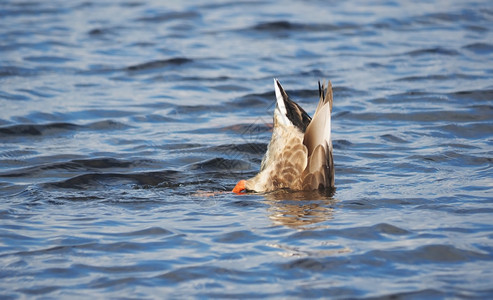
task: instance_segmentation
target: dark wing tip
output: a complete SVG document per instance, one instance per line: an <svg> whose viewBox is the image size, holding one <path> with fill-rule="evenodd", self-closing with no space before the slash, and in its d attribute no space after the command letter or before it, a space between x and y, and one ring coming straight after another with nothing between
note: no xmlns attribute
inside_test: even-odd
<svg viewBox="0 0 493 300"><path fill-rule="evenodd" d="M290 99L288 95L282 87L279 81L276 78L275 81L280 91L283 98L284 104L286 108L286 115L287 117L293 125L300 129L300 131L304 133L307 127L311 121L311 117L306 113L302 107L292 100Z"/></svg>

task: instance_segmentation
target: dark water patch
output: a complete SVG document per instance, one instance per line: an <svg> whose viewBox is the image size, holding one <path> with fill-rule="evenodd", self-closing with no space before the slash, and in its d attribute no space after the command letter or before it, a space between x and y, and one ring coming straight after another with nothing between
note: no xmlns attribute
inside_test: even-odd
<svg viewBox="0 0 493 300"><path fill-rule="evenodd" d="M235 108L239 108L241 112L244 109L261 108L265 111L273 109L275 104L275 97L274 93L268 92L269 93L257 94L248 94L232 101L227 104Z"/></svg>
<svg viewBox="0 0 493 300"><path fill-rule="evenodd" d="M22 76L20 77L29 76L34 76L39 74L39 71L35 69L31 69L23 67L9 66L7 66L3 65L5 66L0 66L0 78L2 77L15 76ZM9 94L4 91L1 92L4 93L8 95ZM0 49L4 48L0 44ZM15 100L17 99L12 99Z"/></svg>
<svg viewBox="0 0 493 300"><path fill-rule="evenodd" d="M180 77L180 80L187 81L192 81L197 82L195 81L212 82L224 82L234 79L229 76L221 75L219 76L206 76L202 77L198 76L186 76Z"/></svg>
<svg viewBox="0 0 493 300"><path fill-rule="evenodd" d="M438 146L445 147L449 147L457 149L480 149L479 147L472 145L467 144L451 143L445 143Z"/></svg>
<svg viewBox="0 0 493 300"><path fill-rule="evenodd" d="M367 91L359 90L358 89L349 87L336 85L335 87L333 83L333 89L334 99L348 98L361 97L365 96L369 94ZM316 97L310 99L314 99L314 101L318 98L318 94Z"/></svg>
<svg viewBox="0 0 493 300"><path fill-rule="evenodd" d="M222 153L229 156L233 156L244 153L262 155L266 152L267 148L267 143L255 143L251 142L253 143L234 144L222 145L210 147L208 150L211 151Z"/></svg>
<svg viewBox="0 0 493 300"><path fill-rule="evenodd" d="M120 73L123 69L116 66L115 66L103 64L92 64L94 65L89 65L88 69L80 70L76 70L76 74L88 76L97 75L102 75L100 76L107 75L112 75L116 73ZM130 78L125 77L123 81L128 81L129 79ZM88 84L90 85L85 87L91 87L92 84Z"/></svg>
<svg viewBox="0 0 493 300"><path fill-rule="evenodd" d="M242 293L236 292L238 293L232 292L217 292L207 291L202 295L208 298L221 299L257 299L276 298L277 293L270 292L264 291L265 292L255 291ZM224 287L218 284L210 284L209 287L212 288L224 289Z"/></svg>
<svg viewBox="0 0 493 300"><path fill-rule="evenodd" d="M251 168L250 163L241 160L235 159L227 159L220 157L210 159L191 165L190 168L192 170L199 170L206 171L215 170L213 171L222 170L231 170L229 171L238 170L250 170Z"/></svg>
<svg viewBox="0 0 493 300"><path fill-rule="evenodd" d="M249 243L252 241L258 241L260 237L256 235L249 231L246 231L242 230L244 231L237 231L225 233L220 235L214 239L214 242L232 244L230 243L236 244Z"/></svg>
<svg viewBox="0 0 493 300"><path fill-rule="evenodd" d="M333 140L333 145L334 149L342 150L344 149L348 149L352 147L354 145L350 141L342 139L337 139L339 140Z"/></svg>
<svg viewBox="0 0 493 300"><path fill-rule="evenodd" d="M24 2L12 7L3 7L0 11L0 17L5 18L16 18L22 16L35 16L37 17L45 15L62 15L70 11L68 8L57 6L52 6L40 3L28 2Z"/></svg>
<svg viewBox="0 0 493 300"><path fill-rule="evenodd" d="M488 43L484 43L478 42L480 43L475 43L469 44L463 47L463 48L471 51L477 54L489 54L493 53L493 45Z"/></svg>
<svg viewBox="0 0 493 300"><path fill-rule="evenodd" d="M221 91L224 92L243 92L251 90L248 88L246 88L240 85L230 84L220 84L222 85L218 85L211 87L215 90Z"/></svg>
<svg viewBox="0 0 493 300"><path fill-rule="evenodd" d="M396 236L407 235L411 233L406 230L390 224L384 223L380 223L375 225L367 227L355 227L344 229L339 230L333 229L328 229L321 231L311 232L313 231L304 231L292 234L289 238L297 240L302 239L322 239L326 237L333 237L337 236L357 240L381 240L385 238L384 235L389 236Z"/></svg>
<svg viewBox="0 0 493 300"><path fill-rule="evenodd" d="M80 248L83 249L95 251L102 251L112 253L116 253L120 252L127 253L133 253L143 251L146 247L146 243L131 242L125 241L118 241L120 242L100 243L95 243L82 245ZM150 245L154 243L149 243L149 246L156 246L154 245Z"/></svg>
<svg viewBox="0 0 493 300"><path fill-rule="evenodd" d="M168 235L172 234L172 232L163 228L159 227L151 227L149 228L131 232L123 233L120 235L127 236L155 236L155 235L159 236Z"/></svg>
<svg viewBox="0 0 493 300"><path fill-rule="evenodd" d="M42 295L50 293L55 291L61 288L62 287L56 286L34 286L29 288L24 288L17 290L20 292L24 293L28 295Z"/></svg>
<svg viewBox="0 0 493 300"><path fill-rule="evenodd" d="M51 98L55 96L56 95L52 94L41 91L35 89L29 90L31 89L19 89L16 91L27 93L31 95L36 97L47 98Z"/></svg>
<svg viewBox="0 0 493 300"><path fill-rule="evenodd" d="M350 209L359 210L377 209L379 206L379 204L374 202L367 199L360 199L356 200L349 200L345 201L342 205L346 208Z"/></svg>
<svg viewBox="0 0 493 300"><path fill-rule="evenodd" d="M411 142L407 140L391 134L384 134L386 135L382 135L381 138L386 141L389 142L400 144L403 144Z"/></svg>
<svg viewBox="0 0 493 300"><path fill-rule="evenodd" d="M250 99L248 98L264 100L275 101L275 92L273 91L267 91L269 92L259 93L254 93L248 94L242 97L244 99Z"/></svg>
<svg viewBox="0 0 493 300"><path fill-rule="evenodd" d="M139 285L140 280L138 278L134 277L127 277L115 279L111 279L107 277L102 277L104 278L97 279L87 284L88 287L92 289L116 289L120 287L131 285Z"/></svg>
<svg viewBox="0 0 493 300"><path fill-rule="evenodd" d="M377 297L371 297L363 298L368 300L373 299L375 300L380 299L384 300L407 299L438 299L442 297L448 293L437 289L428 288L414 291L407 292L392 293L380 295ZM463 297L468 298L464 293ZM455 295L460 297L460 295Z"/></svg>
<svg viewBox="0 0 493 300"><path fill-rule="evenodd" d="M40 189L41 198L36 200L36 205L44 205L48 204L53 207L58 207L61 209L80 206L85 207L102 206L106 205L111 206L118 206L122 208L137 211L147 207L149 209L156 207L162 207L173 202L162 201L169 195L168 189L160 189L159 186L151 186L123 183L116 181L102 182L98 183L91 186L87 184L86 188L70 187L63 189L58 188L56 184L51 183L41 184ZM95 225L93 226L112 227L124 226L124 223L117 221L110 221L103 219L99 219L91 220L91 214L86 218L71 218L70 221L75 226ZM112 235L99 231L88 232L91 236L98 235L107 236ZM97 188L105 188L99 190Z"/></svg>
<svg viewBox="0 0 493 300"><path fill-rule="evenodd" d="M111 118L115 118L132 116L136 114L136 112L129 110L107 109L99 109L101 110L93 109L87 109L89 110L76 111L66 117L76 119L88 119ZM111 120L106 120L93 123L93 124L97 124L97 123L101 124L105 123L108 124L113 123L114 127L118 122Z"/></svg>
<svg viewBox="0 0 493 300"><path fill-rule="evenodd" d="M119 35L119 31L123 31L124 29L125 28L113 27L97 27L99 28L94 28L88 31L87 34L91 37L101 39L106 39L111 37Z"/></svg>
<svg viewBox="0 0 493 300"><path fill-rule="evenodd" d="M278 267L282 270L290 270L295 273L296 276L302 276L304 272L308 271L316 273L321 272L325 272L331 270L335 271L340 269L344 269L344 266L349 264L350 261L347 259L335 259L327 260L312 258L302 258L294 260L293 261L281 264Z"/></svg>
<svg viewBox="0 0 493 300"><path fill-rule="evenodd" d="M385 223L382 223L372 226L374 230L380 233L392 235L406 235L411 233L408 230L400 228L396 226L389 224Z"/></svg>
<svg viewBox="0 0 493 300"><path fill-rule="evenodd" d="M54 56L30 56L22 58L25 59L23 60L34 62L51 64L56 63L63 63L73 61L74 59L64 57Z"/></svg>
<svg viewBox="0 0 493 300"><path fill-rule="evenodd" d="M230 109L224 105L218 106L220 105L177 105L171 113L185 115L194 114L192 113L205 114L210 114L212 110L213 112L219 111L218 112Z"/></svg>
<svg viewBox="0 0 493 300"><path fill-rule="evenodd" d="M173 118L161 115L153 114L148 114L150 115L141 116L143 115L132 117L133 121L137 122L146 123L164 123L175 122L179 122L180 120Z"/></svg>
<svg viewBox="0 0 493 300"><path fill-rule="evenodd" d="M59 205L64 204L67 202L74 202L72 203L80 202L84 203L91 202L104 202L106 199L105 195L100 194L98 195L82 194L84 195L71 194L67 193L61 197L54 197L50 200L49 201L50 204ZM98 221L95 219L88 218L84 220L76 220L79 221Z"/></svg>
<svg viewBox="0 0 493 300"><path fill-rule="evenodd" d="M40 276L42 275L46 278L61 279L66 279L70 278L72 279L76 279L80 276L83 275L81 271L73 268L68 268L55 267L51 268L48 268L42 272L43 274L32 274L36 276Z"/></svg>
<svg viewBox="0 0 493 300"><path fill-rule="evenodd" d="M383 105L389 104L390 105L394 104L419 103L427 104L432 103L448 103L448 96L440 94L431 94L427 92L413 91L408 91L403 93L399 93L387 96L384 98L378 98L370 100L371 102L376 104Z"/></svg>
<svg viewBox="0 0 493 300"><path fill-rule="evenodd" d="M427 25L436 25L447 26L450 24L474 24L481 20L485 21L484 15L473 9L463 9L459 11L437 12L425 14L416 18L417 22Z"/></svg>
<svg viewBox="0 0 493 300"><path fill-rule="evenodd" d="M79 243L81 244L62 245L46 247L34 250L11 252L1 254L0 257L7 256L11 256L18 255L24 257L36 256L59 255L69 255L74 253L80 250L90 249L98 244L96 243Z"/></svg>
<svg viewBox="0 0 493 300"><path fill-rule="evenodd" d="M138 163L139 162L131 161L133 162L119 160L112 158L101 158L99 159L98 159L75 160L71 162L70 163L82 166L83 167L90 169L94 169L117 168L127 168L131 166L132 165L137 165Z"/></svg>
<svg viewBox="0 0 493 300"><path fill-rule="evenodd" d="M137 43L133 43L128 46L131 47L140 47L145 48L154 46L157 44L150 42L135 42Z"/></svg>
<svg viewBox="0 0 493 300"><path fill-rule="evenodd" d="M238 200L230 202L229 202L225 205L230 206L242 208L254 208L265 207L268 205L257 200L248 200L244 199L246 200Z"/></svg>
<svg viewBox="0 0 493 300"><path fill-rule="evenodd" d="M489 28L484 26L471 25L467 25L463 27L470 31L476 32L479 33L484 33L489 31Z"/></svg>
<svg viewBox="0 0 493 300"><path fill-rule="evenodd" d="M322 23L298 23L285 20L280 20L278 21L266 22L262 22L252 27L251 29L256 31L267 32L290 31L315 32L322 31L326 32L328 31L345 30L354 29L358 28L358 25L347 23L332 24Z"/></svg>
<svg viewBox="0 0 493 300"><path fill-rule="evenodd" d="M380 18L376 21L370 24L371 26L372 27L378 30L383 30L402 31L406 31L412 28L412 24L413 20L408 18L407 18L406 18L384 17L386 18Z"/></svg>
<svg viewBox="0 0 493 300"><path fill-rule="evenodd" d="M493 162L493 157L466 154L458 152L452 151L444 151L446 152L423 155L414 155L409 157L410 159L415 160L419 160L428 161L436 163L444 163L446 162L457 167L466 168L473 166L490 166Z"/></svg>
<svg viewBox="0 0 493 300"><path fill-rule="evenodd" d="M160 94L152 97L152 101L148 103L139 103L131 106L140 107L150 108L157 109L165 109L174 107L175 105L171 103L164 101L164 99L174 99L174 97L169 95L164 94ZM157 115L157 113L153 113L150 115Z"/></svg>
<svg viewBox="0 0 493 300"><path fill-rule="evenodd" d="M223 2L213 3L201 4L196 7L200 8L213 10L227 8L229 9L236 6L243 6L260 5L260 6L265 4L265 2L263 1L247 0L249 1L230 1L228 0Z"/></svg>
<svg viewBox="0 0 493 300"><path fill-rule="evenodd" d="M472 114L468 111L457 111L435 110L428 110L430 111L425 111L409 113L404 111L402 113L394 112L385 113L369 112L348 112L342 115L337 115L338 121L341 120L349 119L357 121L370 121L386 123L387 122L394 122L394 124L411 122L416 123L429 123L433 124L438 122L463 123L475 121L485 121L491 118L488 114L484 115L476 115ZM484 126L489 127L487 124L477 123L476 126L482 127ZM468 127L476 125L463 125ZM457 125L446 125L449 126L459 126Z"/></svg>
<svg viewBox="0 0 493 300"><path fill-rule="evenodd" d="M324 72L319 69L311 69L313 70L305 71L300 72L300 75L303 76L309 76L315 78L324 78L324 76L326 76Z"/></svg>
<svg viewBox="0 0 493 300"><path fill-rule="evenodd" d="M164 269L169 269L169 264L164 261L153 260L155 261L145 261L141 263L133 265L112 266L108 266L81 264L77 264L75 269L81 270L82 273L95 273L108 275L113 274L133 274L162 271Z"/></svg>
<svg viewBox="0 0 493 300"><path fill-rule="evenodd" d="M90 35L101 35L107 32L107 30L99 28L94 28L96 29L92 29L87 33Z"/></svg>
<svg viewBox="0 0 493 300"><path fill-rule="evenodd" d="M122 7L126 7L133 8L143 6L146 4L140 2L134 1L128 1L126 2L125 2L118 4Z"/></svg>
<svg viewBox="0 0 493 300"><path fill-rule="evenodd" d="M180 83L176 84L173 88L173 90L182 91L194 91L209 92L210 90L211 89L207 86L198 86L193 83L192 83L186 82L188 83ZM176 80L179 81L181 80Z"/></svg>
<svg viewBox="0 0 493 300"><path fill-rule="evenodd" d="M371 256L373 257L391 261L399 261L403 263L410 264L444 263L456 263L479 260L483 260L487 261L491 258L489 255L469 250L465 250L457 248L451 245L436 244L432 245L425 245L412 250L390 250L386 251L378 250L371 251Z"/></svg>
<svg viewBox="0 0 493 300"><path fill-rule="evenodd" d="M71 123L61 122L42 124L22 124L0 127L0 137L11 137L34 136L42 136L55 135L64 132L68 132L80 130L119 130L128 128L130 127L122 123L110 120L88 123L87 125L79 125Z"/></svg>
<svg viewBox="0 0 493 300"><path fill-rule="evenodd" d="M293 298L306 298L313 299L326 298L337 299L341 298L354 299L367 299L363 297L364 293L361 289L353 287L341 287L335 286L328 288L325 283L315 283L313 288L303 285L297 290L290 290L286 291L286 294Z"/></svg>
<svg viewBox="0 0 493 300"><path fill-rule="evenodd" d="M484 89L486 90L464 90L456 92L449 94L450 97L457 99L463 100L484 101L489 101L493 100L493 90L489 89Z"/></svg>
<svg viewBox="0 0 493 300"><path fill-rule="evenodd" d="M247 135L253 135L270 132L272 129L272 124L268 123L258 122L260 123L242 124L237 124L220 128L220 131L230 132L232 133L249 136Z"/></svg>
<svg viewBox="0 0 493 300"><path fill-rule="evenodd" d="M10 244L14 245L20 241L28 242L31 241L34 243L36 240L36 238L24 235L18 234L13 232L9 232L5 230L1 230L0 232L0 236L4 239L4 245L10 245ZM8 219L6 218L0 218L3 219Z"/></svg>
<svg viewBox="0 0 493 300"><path fill-rule="evenodd" d="M38 136L49 133L59 131L68 131L75 130L81 127L71 123L52 123L50 124L45 124L33 125L29 124L15 125L0 128L0 136Z"/></svg>
<svg viewBox="0 0 493 300"><path fill-rule="evenodd" d="M171 285L186 281L192 281L210 277L210 274L215 274L215 278L222 278L229 282L242 282L244 277L249 275L249 272L239 271L232 268L227 268L210 266L206 266L201 266L181 267L177 269L163 274L156 277L156 279L160 281L162 285L163 284ZM255 282L259 282L261 280L255 280Z"/></svg>
<svg viewBox="0 0 493 300"><path fill-rule="evenodd" d="M48 163L37 166L28 167L17 170L4 173L0 173L0 177L37 177L44 173L48 171L69 172L85 172L109 169L130 169L138 166L148 164L144 161L125 161L112 158L95 158L93 159L77 159L66 162L54 163Z"/></svg>
<svg viewBox="0 0 493 300"><path fill-rule="evenodd" d="M460 137L472 139L477 138L488 138L492 136L493 128L493 124L481 123L471 123L467 124L450 124L436 127L432 128L440 132L440 135L451 137Z"/></svg>
<svg viewBox="0 0 493 300"><path fill-rule="evenodd" d="M0 91L0 99L12 100L17 101L24 101L31 100L31 98L21 94L8 93L6 92Z"/></svg>
<svg viewBox="0 0 493 300"><path fill-rule="evenodd" d="M468 74L456 73L454 74L437 74L417 76L408 76L396 79L395 81L407 81L411 82L424 81L435 81L439 82L449 80L459 80L457 79L466 80L475 80L484 79L487 77L480 75L474 75Z"/></svg>
<svg viewBox="0 0 493 300"><path fill-rule="evenodd" d="M124 123L112 120L102 120L104 121L100 121L88 124L83 126L83 128L91 130L99 131L112 130L122 130L127 129L132 127ZM125 112L122 114L126 114Z"/></svg>
<svg viewBox="0 0 493 300"><path fill-rule="evenodd" d="M33 43L29 42L25 42L13 43L6 46L0 46L0 49L6 51L14 51L25 48L26 49L35 49L39 50L44 49L42 50L48 51L60 48L64 48L73 49L78 47L74 44L66 43L58 40L45 40L47 41ZM52 72L61 71L59 67L54 67L50 69L45 65L44 70L51 70ZM37 68L32 70L39 70L38 74L42 74L43 69Z"/></svg>
<svg viewBox="0 0 493 300"><path fill-rule="evenodd" d="M32 157L40 153L34 150L30 150L16 149L14 150L7 150L0 152L0 157L3 159L27 159Z"/></svg>
<svg viewBox="0 0 493 300"><path fill-rule="evenodd" d="M131 110L105 109L98 110L94 109L88 109L86 110L78 110L70 112L54 112L48 113L41 111L35 111L28 114L23 118L14 118L20 123L34 122L32 123L50 122L47 124L56 123L62 123L67 120L73 120L71 121L80 120L86 121L93 119L100 119L95 122L77 125L84 129L98 128L98 126L104 126L105 123L109 128L119 129L128 128L132 126L110 119L113 118L119 118L133 116L137 114L136 112ZM33 124L36 125L44 125L42 124Z"/></svg>
<svg viewBox="0 0 493 300"><path fill-rule="evenodd" d="M258 24L253 27L253 29L262 31L267 30L269 31L274 30L290 30L298 26L288 21L276 21L274 22L270 22Z"/></svg>
<svg viewBox="0 0 493 300"><path fill-rule="evenodd" d="M203 128L181 131L184 133L191 133L212 134L216 132L232 134L241 136L241 142L245 143L258 143L264 141L269 141L267 136L272 130L272 123L266 123L261 119L257 119L254 123L242 124L236 124L228 126L217 128Z"/></svg>
<svg viewBox="0 0 493 300"><path fill-rule="evenodd" d="M203 144L195 143L176 143L172 144L166 144L160 147L167 150L178 151L194 149L198 149L203 147L204 146Z"/></svg>
<svg viewBox="0 0 493 300"><path fill-rule="evenodd" d="M455 50L441 47L434 47L436 48L420 49L411 51L407 53L405 54L407 55L414 56L431 55L429 54L436 55L444 55L448 56L453 55L459 55L459 52Z"/></svg>
<svg viewBox="0 0 493 300"><path fill-rule="evenodd" d="M61 114L55 113L48 113L36 111L31 113L27 115L25 119L17 118L15 119L20 123L21 123L27 119L28 120L32 120L32 121L34 125L43 124L59 123L63 122L67 120L67 118Z"/></svg>
<svg viewBox="0 0 493 300"><path fill-rule="evenodd" d="M113 186L118 187L128 186L130 189L134 187L134 185L173 188L180 186L180 183L178 179L179 172L169 170L168 171L156 172L147 172L126 174L120 173L92 173L79 175L64 181L51 183L47 184L48 187L52 187L68 189L93 189L105 187L109 188Z"/></svg>
<svg viewBox="0 0 493 300"><path fill-rule="evenodd" d="M143 22L157 23L173 21L174 20L191 20L196 19L201 17L200 13L199 13L195 11L185 11L181 12L173 12L157 13L153 15L138 18L136 21Z"/></svg>
<svg viewBox="0 0 493 300"><path fill-rule="evenodd" d="M140 64L130 66L125 68L128 71L142 71L156 69L166 68L172 66L178 66L189 63L193 62L193 60L188 58L182 57L176 57L174 58L152 61Z"/></svg>
<svg viewBox="0 0 493 300"><path fill-rule="evenodd" d="M475 215L478 214L485 214L489 215L493 214L493 208L486 207L482 208L474 208L470 209L460 208L450 207L450 211L460 215L471 214ZM491 188L482 187L478 187L478 190L491 190Z"/></svg>

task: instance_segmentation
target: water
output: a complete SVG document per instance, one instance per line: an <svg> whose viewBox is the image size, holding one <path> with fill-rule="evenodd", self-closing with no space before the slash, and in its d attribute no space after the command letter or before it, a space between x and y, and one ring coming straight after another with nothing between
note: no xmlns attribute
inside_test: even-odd
<svg viewBox="0 0 493 300"><path fill-rule="evenodd" d="M6 0L0 7L0 298L257 298L489 298L493 296L493 148L493 10L489 1L300 1L272 2L180 1L59 1L27 2ZM282 192L239 196L229 193L238 180L255 175L269 139L274 101L273 78L279 78L291 96L312 115L317 103L317 80L330 79L334 87L333 131L337 189L334 195Z"/></svg>

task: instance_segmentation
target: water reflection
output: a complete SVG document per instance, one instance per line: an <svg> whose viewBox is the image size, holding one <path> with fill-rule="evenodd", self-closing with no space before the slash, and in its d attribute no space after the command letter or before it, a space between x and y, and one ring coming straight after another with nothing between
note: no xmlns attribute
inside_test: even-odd
<svg viewBox="0 0 493 300"><path fill-rule="evenodd" d="M293 228L298 228L318 223L332 219L333 215L334 207L337 201L333 196L333 193L317 191L305 191L295 192L283 190L265 194L266 203L270 205L269 210L269 218L277 225L287 226Z"/></svg>

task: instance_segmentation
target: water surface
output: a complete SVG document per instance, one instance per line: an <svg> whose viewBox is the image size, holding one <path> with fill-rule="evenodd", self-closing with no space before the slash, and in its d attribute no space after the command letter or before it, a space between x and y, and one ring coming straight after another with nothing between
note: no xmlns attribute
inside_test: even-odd
<svg viewBox="0 0 493 300"><path fill-rule="evenodd" d="M0 3L0 182L0 298L4 299L33 298L238 298L362 298L385 297L412 298L490 298L493 294L493 149L493 10L489 1L286 1L281 4L275 1L185 1L166 3L159 1L47 1L40 3L9 0ZM317 103L317 80L331 79L334 87L333 133L337 191L333 194L281 192L238 196L229 192L239 180L255 175L270 138L274 102L273 77L279 78L290 95L312 115Z"/></svg>

